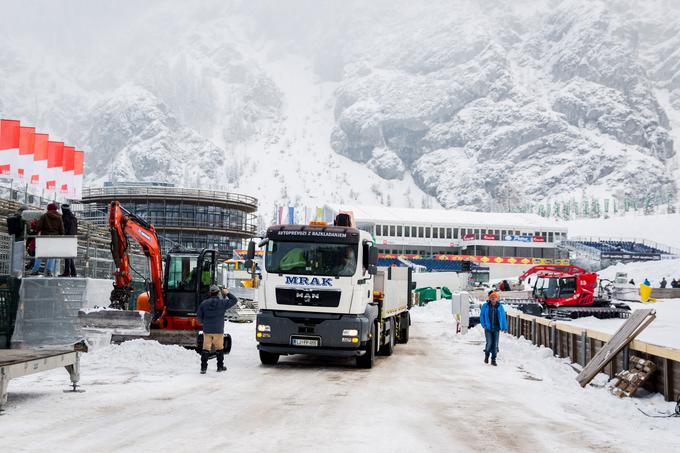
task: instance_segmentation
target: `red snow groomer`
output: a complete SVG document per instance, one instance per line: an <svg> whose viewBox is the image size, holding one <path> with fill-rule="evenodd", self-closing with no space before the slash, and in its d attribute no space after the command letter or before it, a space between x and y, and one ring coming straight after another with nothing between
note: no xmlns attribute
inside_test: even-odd
<svg viewBox="0 0 680 453"><path fill-rule="evenodd" d="M628 318L631 309L625 304L614 304L611 300L611 282L604 280L598 280L597 273L588 271L577 266L569 265L538 265L529 269L519 277L520 283L535 275L536 279L529 299L506 299L505 303L529 314L547 317L553 319L574 319L582 317L593 316L601 319L612 318Z"/></svg>

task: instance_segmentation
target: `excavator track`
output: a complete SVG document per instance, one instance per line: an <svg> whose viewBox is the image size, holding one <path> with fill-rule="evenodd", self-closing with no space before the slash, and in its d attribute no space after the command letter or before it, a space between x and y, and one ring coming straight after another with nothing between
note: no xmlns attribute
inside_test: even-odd
<svg viewBox="0 0 680 453"><path fill-rule="evenodd" d="M630 315L630 310L612 306L606 307L568 307L552 308L548 310L546 317L557 320L570 320L592 316L601 319L627 319Z"/></svg>
<svg viewBox="0 0 680 453"><path fill-rule="evenodd" d="M592 316L601 319L627 319L630 315L630 309L620 304L614 305L587 307L570 307L546 308L541 304L532 299L505 299L503 303L524 313L556 320L570 320Z"/></svg>

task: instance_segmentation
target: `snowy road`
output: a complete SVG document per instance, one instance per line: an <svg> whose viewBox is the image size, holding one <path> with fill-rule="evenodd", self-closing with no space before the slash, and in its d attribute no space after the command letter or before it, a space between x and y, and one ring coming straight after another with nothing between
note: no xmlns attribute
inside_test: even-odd
<svg viewBox="0 0 680 453"><path fill-rule="evenodd" d="M391 451L474 451L495 448L501 451L648 451L652 443L658 452L680 450L678 419L647 419L635 409L636 404L648 411L667 411L672 408L657 395L634 400L618 400L602 388L581 389L574 380L575 371L567 364L522 341L504 335L501 340L501 354L498 369L482 363L481 332L475 330L465 337L452 336L447 306L431 304L426 309L415 308L411 343L398 346L393 357L379 359L374 370L356 370L350 360L325 361L309 358L284 358L277 368L260 367L250 325L227 324L236 344L228 360L229 371L223 375L215 374L213 361L207 376L198 375L198 356L192 352L148 342L135 342L90 353L83 360L83 394L62 394L68 376L61 370L11 381L9 406L0 419L0 443L2 450L16 452L67 449L71 452L144 451Z"/></svg>

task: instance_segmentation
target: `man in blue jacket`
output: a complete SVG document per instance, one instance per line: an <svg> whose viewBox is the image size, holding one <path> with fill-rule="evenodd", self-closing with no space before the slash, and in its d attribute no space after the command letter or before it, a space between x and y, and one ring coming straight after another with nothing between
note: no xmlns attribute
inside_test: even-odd
<svg viewBox="0 0 680 453"><path fill-rule="evenodd" d="M482 306L480 314L480 323L485 330L486 344L484 351L485 355L484 363L488 363L489 355L491 355L491 365L497 366L496 360L498 349L500 331L507 331L507 321L505 311L502 304L499 301L499 295L494 291L489 294L488 299Z"/></svg>
<svg viewBox="0 0 680 453"><path fill-rule="evenodd" d="M225 312L237 303L237 298L228 292L225 287L225 293L226 299L219 297L220 290L218 286L212 285L209 290L211 296L202 302L199 307L197 313L198 321L203 325L203 349L201 355L201 374L206 374L209 355L213 346L215 346L217 362L217 372L227 371L224 366L224 322Z"/></svg>

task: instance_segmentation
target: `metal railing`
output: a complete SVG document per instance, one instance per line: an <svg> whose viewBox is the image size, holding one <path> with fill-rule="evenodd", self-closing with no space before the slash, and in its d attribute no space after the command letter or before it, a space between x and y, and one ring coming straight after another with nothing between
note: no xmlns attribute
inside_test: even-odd
<svg viewBox="0 0 680 453"><path fill-rule="evenodd" d="M245 205L252 209L257 209L258 203L257 198L251 196L235 193L213 190L193 189L170 187L101 187L99 188L87 188L83 189L83 201L86 202L92 199L101 198L111 200L121 197L129 197L168 198L175 198L205 200Z"/></svg>
<svg viewBox="0 0 680 453"><path fill-rule="evenodd" d="M669 254L680 256L680 248L675 247L649 240L640 238L628 237L613 237L591 236L577 236L568 238L571 241L581 241L600 242L604 241L621 242L632 242L648 246Z"/></svg>

